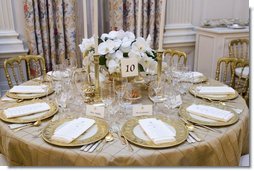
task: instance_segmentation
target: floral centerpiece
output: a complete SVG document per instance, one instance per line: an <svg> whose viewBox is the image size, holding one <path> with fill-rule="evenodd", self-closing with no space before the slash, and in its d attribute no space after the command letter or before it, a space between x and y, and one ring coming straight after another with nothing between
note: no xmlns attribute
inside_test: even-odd
<svg viewBox="0 0 254 171"><path fill-rule="evenodd" d="M99 40L98 51L100 58L100 65L105 65L107 69L110 74L116 74L121 73L121 69L120 62L122 58L137 58L139 66L139 71L145 71L146 73L154 75L157 71L157 67L156 54L154 50L150 47L151 39L150 35L145 39L142 37L136 37L132 32L120 30L118 31L110 31L107 35L107 33L102 34ZM81 51L85 57L83 61L83 65L88 65L92 63L93 59L94 50L95 44L94 37L87 39L83 39L82 43L79 46Z"/></svg>

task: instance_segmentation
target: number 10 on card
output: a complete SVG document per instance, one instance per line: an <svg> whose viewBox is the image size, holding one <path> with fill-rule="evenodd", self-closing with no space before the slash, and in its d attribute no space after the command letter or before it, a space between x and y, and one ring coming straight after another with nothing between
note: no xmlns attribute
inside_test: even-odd
<svg viewBox="0 0 254 171"><path fill-rule="evenodd" d="M138 62L136 58L124 58L122 59L121 60L121 71L122 77L128 77L137 76L138 74Z"/></svg>

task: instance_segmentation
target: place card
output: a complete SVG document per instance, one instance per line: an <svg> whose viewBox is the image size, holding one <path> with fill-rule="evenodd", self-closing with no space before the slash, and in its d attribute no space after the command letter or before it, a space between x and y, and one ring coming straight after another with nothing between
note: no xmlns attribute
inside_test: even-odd
<svg viewBox="0 0 254 171"><path fill-rule="evenodd" d="M121 59L121 71L122 77L127 77L138 76L138 62L136 58L125 58Z"/></svg>
<svg viewBox="0 0 254 171"><path fill-rule="evenodd" d="M172 109L179 107L182 103L181 95L177 95L175 98L171 98L170 102L172 105Z"/></svg>
<svg viewBox="0 0 254 171"><path fill-rule="evenodd" d="M86 105L86 114L91 116L95 116L100 118L104 118L105 108L104 106L96 105Z"/></svg>
<svg viewBox="0 0 254 171"><path fill-rule="evenodd" d="M133 105L133 116L137 116L148 115L152 115L153 113L153 106L151 105L144 105L140 104L142 105Z"/></svg>

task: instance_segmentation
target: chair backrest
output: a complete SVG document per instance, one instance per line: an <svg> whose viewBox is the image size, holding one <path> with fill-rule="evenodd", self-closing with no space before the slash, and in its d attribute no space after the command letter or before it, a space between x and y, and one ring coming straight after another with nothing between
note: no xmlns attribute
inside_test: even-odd
<svg viewBox="0 0 254 171"><path fill-rule="evenodd" d="M240 69L240 74L238 74L235 78L234 84L234 88L238 91L238 93L246 99L248 98L249 94L249 71L248 72L244 72L246 68L247 69L248 67L248 71L249 69L249 61L245 59L238 59L236 62L235 67L238 69Z"/></svg>
<svg viewBox="0 0 254 171"><path fill-rule="evenodd" d="M178 50L168 49L164 51L164 58L170 57L169 58L169 62L170 66L174 65L175 64L183 64L185 67L187 63L187 57L186 53Z"/></svg>
<svg viewBox="0 0 254 171"><path fill-rule="evenodd" d="M232 87L234 83L235 66L237 59L237 58L226 57L222 57L218 59L217 64L216 72L216 76L215 80L222 82Z"/></svg>
<svg viewBox="0 0 254 171"><path fill-rule="evenodd" d="M27 55L23 56L19 56L10 58L5 60L4 63L4 67L5 75L7 79L9 87L12 88L13 86L12 77L15 81L15 84L18 85L26 80L25 78L28 78L28 80L37 77L41 75L45 75L46 73L45 61L43 57L39 55ZM36 70L35 71L32 75L31 70L31 65L35 65ZM22 63L25 63L26 71L27 72L26 75L24 74L23 70Z"/></svg>
<svg viewBox="0 0 254 171"><path fill-rule="evenodd" d="M249 58L249 40L247 39L234 39L236 40L231 40L229 44L229 55L230 57L241 58Z"/></svg>

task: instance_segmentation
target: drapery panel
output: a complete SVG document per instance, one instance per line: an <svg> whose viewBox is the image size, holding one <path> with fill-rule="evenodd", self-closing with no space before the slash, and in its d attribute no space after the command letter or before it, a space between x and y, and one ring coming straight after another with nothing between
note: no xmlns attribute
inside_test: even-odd
<svg viewBox="0 0 254 171"><path fill-rule="evenodd" d="M31 54L38 54L44 56L46 63L47 70L51 70L53 65L64 62L62 60L76 58L76 36L75 13L75 8L76 0L24 0L25 26L25 28L27 35L28 46Z"/></svg>
<svg viewBox="0 0 254 171"><path fill-rule="evenodd" d="M140 0L108 0L109 2L109 9L110 27L111 29L115 29L117 30L122 29L126 31L131 31L135 33L136 34L137 27L138 11L138 1ZM158 48L159 31L159 27L161 12L162 4L161 0L142 0L142 14L141 31L140 35L145 38L150 34L152 39L152 45L150 45L154 48Z"/></svg>

